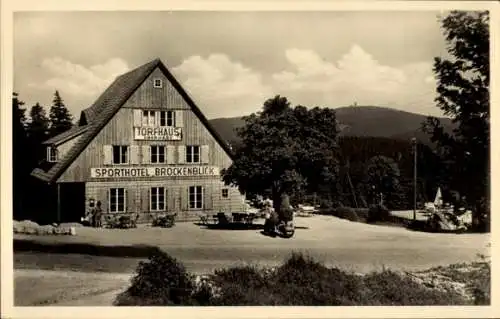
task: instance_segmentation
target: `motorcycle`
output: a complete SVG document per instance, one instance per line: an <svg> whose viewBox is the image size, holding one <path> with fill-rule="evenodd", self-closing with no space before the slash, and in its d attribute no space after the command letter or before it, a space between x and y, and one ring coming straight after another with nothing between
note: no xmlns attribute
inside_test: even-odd
<svg viewBox="0 0 500 319"><path fill-rule="evenodd" d="M264 233L274 237L275 236L279 236L283 238L292 238L295 232L295 227L293 221L279 221L277 225L274 224L271 219L266 219L264 226Z"/></svg>
<svg viewBox="0 0 500 319"><path fill-rule="evenodd" d="M286 222L281 220L277 227L278 233L278 235L284 238L289 238L293 237L294 233L295 233L295 229L293 221L288 221Z"/></svg>

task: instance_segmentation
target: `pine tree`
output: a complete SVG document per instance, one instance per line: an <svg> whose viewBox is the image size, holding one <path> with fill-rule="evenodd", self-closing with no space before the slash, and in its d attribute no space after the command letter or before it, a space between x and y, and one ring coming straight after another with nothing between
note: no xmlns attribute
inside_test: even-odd
<svg viewBox="0 0 500 319"><path fill-rule="evenodd" d="M28 180L30 170L29 163L29 156L26 132L26 119L25 112L26 110L21 107L25 104L19 99L18 94L14 91L12 99L13 114L12 118L13 138L12 142L13 178L13 213L15 218L23 214L23 202L25 187Z"/></svg>
<svg viewBox="0 0 500 319"><path fill-rule="evenodd" d="M27 126L27 132L30 144L34 153L34 159L39 160L44 154L44 150L42 146L42 142L46 140L48 136L49 132L49 120L46 115L44 108L37 102L30 110L30 121Z"/></svg>
<svg viewBox="0 0 500 319"><path fill-rule="evenodd" d="M50 137L57 135L68 130L73 126L72 121L72 117L69 111L66 107L57 89L54 95L53 104L50 110L49 116L50 120L50 126L49 133Z"/></svg>

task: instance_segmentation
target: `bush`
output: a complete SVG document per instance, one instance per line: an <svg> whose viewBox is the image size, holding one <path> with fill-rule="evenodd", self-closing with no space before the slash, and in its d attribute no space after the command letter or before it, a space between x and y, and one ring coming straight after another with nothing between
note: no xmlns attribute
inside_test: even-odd
<svg viewBox="0 0 500 319"><path fill-rule="evenodd" d="M354 221L356 222L360 220L354 209L349 207L340 207L334 210L334 215L340 218L349 220L350 221Z"/></svg>
<svg viewBox="0 0 500 319"><path fill-rule="evenodd" d="M374 222L380 222L389 221L390 219L390 212L387 207L381 204L377 204L379 205L371 205L368 211L368 215L367 222L371 223Z"/></svg>
<svg viewBox="0 0 500 319"><path fill-rule="evenodd" d="M458 294L450 291L444 292L427 288L408 277L389 270L383 270L382 272L367 274L364 279L364 283L370 292L370 300L366 300L372 305L418 305L422 306L427 305L448 305L465 304L464 298Z"/></svg>
<svg viewBox="0 0 500 319"><path fill-rule="evenodd" d="M121 306L141 305L146 306L175 305L184 305L192 303L191 295L192 295L194 288L193 278L186 270L184 266L174 258L158 249L156 249L146 262L140 262L138 267L136 276L132 280L132 284L126 291L117 297L115 304Z"/></svg>
<svg viewBox="0 0 500 319"><path fill-rule="evenodd" d="M357 215L361 222L362 221L367 221L368 219L369 214L369 209L367 208L356 208L354 209Z"/></svg>
<svg viewBox="0 0 500 319"><path fill-rule="evenodd" d="M463 296L456 292L428 288L408 275L386 270L364 276L345 272L336 268L329 268L311 258L295 253L280 266L276 268L259 268L252 266L243 266L217 270L214 274L204 279L191 277L176 260L159 251L150 258L149 263L141 263L129 289L117 297L116 305L193 305L216 306L261 306L284 305L309 306L340 305L344 306L403 305L440 305L471 304ZM475 279L474 291L476 303L484 303L489 297L489 287L484 288L489 273L483 271L481 275L472 274Z"/></svg>

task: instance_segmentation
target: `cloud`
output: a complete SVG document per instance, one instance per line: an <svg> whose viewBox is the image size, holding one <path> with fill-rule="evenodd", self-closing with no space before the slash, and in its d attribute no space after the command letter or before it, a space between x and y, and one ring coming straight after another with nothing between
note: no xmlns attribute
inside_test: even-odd
<svg viewBox="0 0 500 319"><path fill-rule="evenodd" d="M355 102L359 105L369 105L386 106L413 112L428 113L436 113L437 108L433 106L435 87L435 82L432 72L432 64L425 62L408 64L398 67L383 65L358 45L353 45L348 52L335 62L329 62L311 50L289 49L284 53L290 67L286 70L272 75L274 89L287 96L296 104L327 106L335 107L349 105Z"/></svg>
<svg viewBox="0 0 500 319"><path fill-rule="evenodd" d="M432 65L426 62L412 63L397 67L384 65L378 62L374 57L357 45L353 45L338 61L332 62L328 61L313 51L293 48L286 50L284 55L288 65L285 70L267 76L249 68L223 54L213 54L205 58L198 56L192 56L173 69L174 73L197 101L208 116L227 117L251 113L259 110L266 99L278 94L287 96L292 103L310 106L337 107L350 105L355 102L359 105L368 105L385 106L408 111L427 114L439 114L439 110L434 106L435 82L432 72Z"/></svg>
<svg viewBox="0 0 500 319"><path fill-rule="evenodd" d="M58 57L43 59L41 65L42 69L48 74L48 78L42 83L41 88L53 90L58 90L66 94L72 95L78 98L95 96L101 93L105 88L111 84L115 77L126 72L129 68L127 64L124 60L117 58L113 58L102 64L86 67ZM31 84L31 86L40 87L39 85Z"/></svg>
<svg viewBox="0 0 500 319"><path fill-rule="evenodd" d="M350 105L355 102L359 105L384 106L417 113L440 115L439 109L434 106L435 84L431 62L421 62L395 66L384 65L358 45L354 45L336 61L329 61L314 51L294 48L285 50L284 55L287 64L284 70L276 73L262 73L243 64L224 54L211 54L207 56L194 55L187 58L171 70L208 118L240 116L261 110L264 101L278 94L288 97L293 105L301 104L306 106L337 107ZM111 59L104 63L87 67L59 58L52 58L43 60L42 67L50 77L41 85L45 88L61 90L68 102L74 101L75 107L89 105L115 78L129 69L127 63L121 59Z"/></svg>
<svg viewBox="0 0 500 319"><path fill-rule="evenodd" d="M173 72L193 98L200 104L203 111L209 117L223 117L238 116L256 111L262 105L263 101L272 94L271 88L263 84L262 75L238 62L232 60L227 56L223 54L212 54L205 58L198 56L192 56L185 60L178 66L172 69Z"/></svg>

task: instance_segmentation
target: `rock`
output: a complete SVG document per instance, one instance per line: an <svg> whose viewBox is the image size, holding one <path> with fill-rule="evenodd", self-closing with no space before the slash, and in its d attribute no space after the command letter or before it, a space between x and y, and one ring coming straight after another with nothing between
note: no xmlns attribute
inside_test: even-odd
<svg viewBox="0 0 500 319"><path fill-rule="evenodd" d="M74 236L76 235L76 231L75 227L70 227L69 230L69 235Z"/></svg>
<svg viewBox="0 0 500 319"><path fill-rule="evenodd" d="M54 234L54 230L55 228L51 225L44 225L36 228L36 234L41 235L50 235Z"/></svg>

